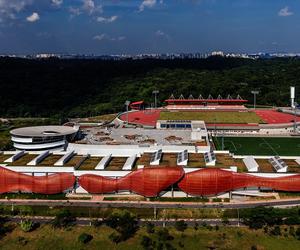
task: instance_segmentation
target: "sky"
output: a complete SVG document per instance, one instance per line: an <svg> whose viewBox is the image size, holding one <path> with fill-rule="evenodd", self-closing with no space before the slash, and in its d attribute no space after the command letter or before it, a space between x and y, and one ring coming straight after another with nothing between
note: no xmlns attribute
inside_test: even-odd
<svg viewBox="0 0 300 250"><path fill-rule="evenodd" d="M268 52L300 52L300 0L0 0L0 54L68 53L85 54L129 54L152 53L204 53L221 50L225 52L247 53Z"/></svg>

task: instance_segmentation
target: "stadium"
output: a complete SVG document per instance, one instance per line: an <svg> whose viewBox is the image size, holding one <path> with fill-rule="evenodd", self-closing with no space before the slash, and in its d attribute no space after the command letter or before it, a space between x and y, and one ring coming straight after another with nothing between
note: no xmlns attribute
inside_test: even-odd
<svg viewBox="0 0 300 250"><path fill-rule="evenodd" d="M166 105L160 108L154 109L141 109L144 105L143 102L133 102L130 106L133 110L121 114L118 118L120 122L128 123L136 126L149 127L160 129L170 129L191 128L188 126L182 126L177 121L204 121L208 130L220 134L285 134L298 133L295 129L300 123L299 111L296 116L291 109L270 108L258 109L248 109L245 105L248 101L238 96L233 99L230 95L224 100L220 95L215 99L210 95L206 100L201 96L195 100L191 95L186 100L182 95L177 99L172 95L169 99L165 100Z"/></svg>

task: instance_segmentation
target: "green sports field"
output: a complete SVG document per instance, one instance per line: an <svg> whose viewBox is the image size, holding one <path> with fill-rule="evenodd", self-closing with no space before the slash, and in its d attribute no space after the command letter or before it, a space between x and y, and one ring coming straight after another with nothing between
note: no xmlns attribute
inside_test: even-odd
<svg viewBox="0 0 300 250"><path fill-rule="evenodd" d="M228 150L233 153L237 155L272 155L293 156L300 156L300 138L285 138L263 137L224 137L224 150ZM214 144L218 150L222 150L222 137L214 137Z"/></svg>
<svg viewBox="0 0 300 250"><path fill-rule="evenodd" d="M264 122L256 113L252 112L245 112L229 111L225 112L219 111L205 111L207 112L201 111L161 111L159 119L162 120L202 120L206 122L207 123L236 123L246 124L249 123L264 123Z"/></svg>

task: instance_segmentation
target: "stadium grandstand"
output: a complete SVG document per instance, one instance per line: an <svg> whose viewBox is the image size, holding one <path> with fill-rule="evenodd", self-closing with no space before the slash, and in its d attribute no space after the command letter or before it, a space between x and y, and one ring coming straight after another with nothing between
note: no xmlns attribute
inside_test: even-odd
<svg viewBox="0 0 300 250"><path fill-rule="evenodd" d="M240 95L238 95L234 98L230 95L229 95L225 98L224 98L220 95L219 95L215 98L211 95L210 95L206 98L205 98L200 94L198 98L194 98L192 94L188 96L190 97L186 98L181 94L179 98L175 98L173 94L169 97L169 98L165 100L166 105L165 108L167 109L184 110L188 109L189 110L193 110L202 109L207 110L211 109L212 110L216 109L225 110L241 110L245 109L244 104L248 103L248 100L243 99Z"/></svg>

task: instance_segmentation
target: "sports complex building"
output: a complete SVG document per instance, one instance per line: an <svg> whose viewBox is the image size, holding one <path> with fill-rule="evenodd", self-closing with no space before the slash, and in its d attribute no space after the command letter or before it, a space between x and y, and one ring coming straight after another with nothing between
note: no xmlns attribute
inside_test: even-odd
<svg viewBox="0 0 300 250"><path fill-rule="evenodd" d="M79 130L79 127L57 126L37 126L33 127L26 127L22 128L14 129L10 131L11 135L11 139L13 143L14 148L21 150L27 150L31 151L36 150L62 150L66 149L68 142L74 140Z"/></svg>
<svg viewBox="0 0 300 250"><path fill-rule="evenodd" d="M132 110L119 114L108 127L80 127L85 139L72 142L78 133L78 128L64 126L58 127L40 127L11 130L12 140L17 150L0 152L0 193L15 192L29 192L45 194L68 192L79 194L99 194L107 196L134 195L154 197L220 196L224 197L241 196L266 196L273 192L281 191L288 192L300 192L300 145L297 126L300 122L300 117L290 109L286 108L289 112L279 109L249 109L244 105L248 102L239 96L235 98L228 96L224 99L220 96L214 99L211 95L205 99L201 96L195 100L192 96L186 99L182 96L177 99L171 96L164 107L153 109L146 109L143 101L130 103ZM249 153L250 144L256 149L255 153ZM276 140L286 140L286 146L275 141ZM274 138L270 135L284 136ZM228 144L232 146L228 151Z"/></svg>

